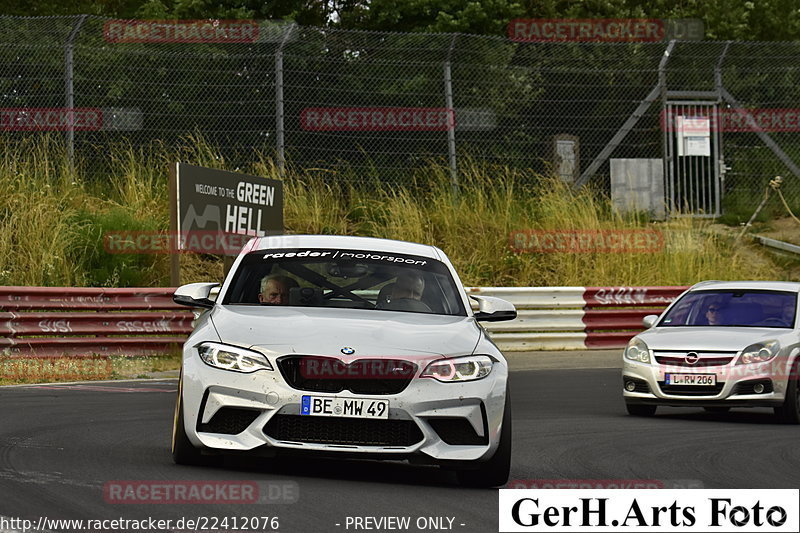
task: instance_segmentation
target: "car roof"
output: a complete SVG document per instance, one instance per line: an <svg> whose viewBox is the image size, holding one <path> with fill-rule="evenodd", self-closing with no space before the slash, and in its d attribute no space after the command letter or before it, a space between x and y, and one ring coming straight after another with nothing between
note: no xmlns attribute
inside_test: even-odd
<svg viewBox="0 0 800 533"><path fill-rule="evenodd" d="M441 261L440 251L434 246L403 241L366 237L331 235L280 235L276 236L261 237L251 241L251 245L245 247L245 251L296 248L336 248L369 252L394 253L422 256Z"/></svg>
<svg viewBox="0 0 800 533"><path fill-rule="evenodd" d="M794 282L770 281L705 281L696 284L690 288L692 291L701 290L729 290L744 289L773 290L795 292L800 291L800 283Z"/></svg>

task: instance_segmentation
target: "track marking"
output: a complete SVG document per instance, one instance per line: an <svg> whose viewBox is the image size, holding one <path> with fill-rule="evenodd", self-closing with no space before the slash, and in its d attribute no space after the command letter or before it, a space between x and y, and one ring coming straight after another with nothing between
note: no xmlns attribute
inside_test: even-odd
<svg viewBox="0 0 800 533"><path fill-rule="evenodd" d="M30 385L29 388L51 390L74 390L81 391L104 392L140 393L149 393L156 392L173 393L177 392L177 388L156 388L144 387L140 388L132 387L120 387L93 385Z"/></svg>

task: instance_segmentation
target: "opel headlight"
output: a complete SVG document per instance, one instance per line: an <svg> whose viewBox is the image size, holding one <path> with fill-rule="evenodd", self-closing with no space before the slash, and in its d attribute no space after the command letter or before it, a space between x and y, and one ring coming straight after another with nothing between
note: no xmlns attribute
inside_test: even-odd
<svg viewBox="0 0 800 533"><path fill-rule="evenodd" d="M483 355L475 355L464 357L452 358L431 362L422 373L419 377L431 377L441 382L461 382L478 380L488 376L492 369L494 362L489 356Z"/></svg>
<svg viewBox="0 0 800 533"><path fill-rule="evenodd" d="M640 339L636 337L630 340L624 352L624 357L629 360L649 364L650 362L650 356L648 346Z"/></svg>
<svg viewBox="0 0 800 533"><path fill-rule="evenodd" d="M226 370L245 373L251 373L260 370L274 370L267 357L260 353L239 347L212 342L206 342L197 346L200 357L204 362L210 366Z"/></svg>
<svg viewBox="0 0 800 533"><path fill-rule="evenodd" d="M767 362L774 358L778 353L780 349L780 343L776 340L753 344L744 349L740 357L737 362L737 365L757 363Z"/></svg>

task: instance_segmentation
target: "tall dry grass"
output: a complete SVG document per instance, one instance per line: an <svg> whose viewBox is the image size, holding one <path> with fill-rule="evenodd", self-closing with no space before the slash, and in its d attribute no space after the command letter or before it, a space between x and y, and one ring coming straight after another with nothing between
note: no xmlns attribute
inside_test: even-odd
<svg viewBox="0 0 800 533"><path fill-rule="evenodd" d="M317 169L289 170L285 179L284 221L288 233L364 235L436 244L450 256L466 284L491 286L650 285L688 284L703 279L778 279L785 276L782 270L747 246L732 246L729 240L708 231L707 222L684 218L654 225L641 216L619 214L603 194L586 188L575 190L557 180L506 167L485 165L461 159L459 171L460 191L453 194L448 167L434 162L415 171L409 185L366 189L351 186L353 174ZM147 149L122 146L113 149L108 159L108 169L99 173L80 160L74 169L69 166L61 137L43 136L4 144L0 168L0 184L6 194L0 196L0 285L168 285L169 256L131 256L106 254L102 246L102 233L112 230L166 230L168 226L167 176L170 165L178 161L276 178L279 173L264 153L243 154L252 164L237 168L197 135L179 147L153 146ZM664 248L652 253L515 253L508 244L511 231L526 230L584 230L655 229L664 233ZM221 278L222 260L208 256L186 255L182 257L182 277L186 282Z"/></svg>

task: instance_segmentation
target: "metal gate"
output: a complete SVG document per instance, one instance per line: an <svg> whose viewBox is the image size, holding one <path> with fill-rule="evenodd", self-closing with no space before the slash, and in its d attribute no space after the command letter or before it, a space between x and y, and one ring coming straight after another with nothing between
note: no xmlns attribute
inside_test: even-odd
<svg viewBox="0 0 800 533"><path fill-rule="evenodd" d="M720 167L722 156L722 141L718 124L718 101L667 101L664 112L665 195L669 212L698 217L715 217L721 215L721 201L722 189Z"/></svg>

